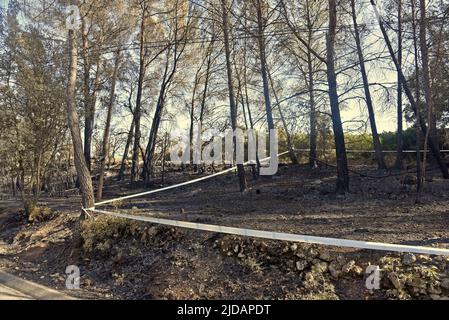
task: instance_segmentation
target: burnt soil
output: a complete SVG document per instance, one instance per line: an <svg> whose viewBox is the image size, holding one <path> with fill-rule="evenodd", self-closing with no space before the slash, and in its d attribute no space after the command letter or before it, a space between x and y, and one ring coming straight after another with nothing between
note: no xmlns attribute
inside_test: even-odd
<svg viewBox="0 0 449 320"><path fill-rule="evenodd" d="M74 194L64 197L42 198L41 205L51 208L52 214L39 222L29 222L23 212L20 200L0 200L0 268L17 275L52 287L81 298L120 299L378 299L393 298L440 299L449 295L443 283L449 275L447 258L413 255L413 265L403 263L404 255L374 251L300 244L249 238L153 225L141 222L125 221L96 215L79 225L80 198ZM335 196L334 189L336 175L334 167L323 167L313 170L303 166L282 166L276 176L254 180L248 172L249 191L239 193L236 174L230 174L180 188L125 201L119 201L100 209L211 224L337 238L449 248L449 185L435 170L428 173L425 189L417 203L414 187L401 182L408 173L379 171L365 165L352 168L361 174L351 173L351 193L343 197ZM379 265L385 269L381 290L366 290L364 269L370 264ZM144 191L110 179L103 196L108 199ZM65 270L68 265L78 265L81 271L81 289L74 291L65 290ZM173 171L165 176L165 184L155 180L153 188L157 188L197 178L198 174ZM419 286L411 284L416 274L424 283ZM76 241L80 229L83 242ZM429 275L433 269L437 275Z"/></svg>

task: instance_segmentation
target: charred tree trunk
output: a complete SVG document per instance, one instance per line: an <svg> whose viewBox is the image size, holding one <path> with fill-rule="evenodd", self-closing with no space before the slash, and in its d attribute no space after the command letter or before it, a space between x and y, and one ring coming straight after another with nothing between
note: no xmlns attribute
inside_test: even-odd
<svg viewBox="0 0 449 320"><path fill-rule="evenodd" d="M190 153L189 158L190 156L190 163L193 164L194 162L194 156L193 147L194 143L193 138L194 140L195 109L196 95L199 83L199 75L203 66L202 64L201 66L197 71L195 75L194 83L191 100L190 111L190 120L189 137ZM196 165L194 171L197 171Z"/></svg>
<svg viewBox="0 0 449 320"><path fill-rule="evenodd" d="M135 109L134 111L132 104L133 88L131 85L128 101L128 107L132 115L132 120L130 128L127 136L127 140L125 145L125 149L123 154L120 168L118 176L118 181L120 181L124 180L125 173L126 167L126 162L128 158L130 147L133 140L134 133L135 127Z"/></svg>
<svg viewBox="0 0 449 320"><path fill-rule="evenodd" d="M115 99L115 91L118 74L119 65L120 61L120 50L118 50L116 54L113 73L109 99L107 112L107 116L103 139L101 161L99 178L97 190L97 197L98 201L102 199L103 192L104 178L104 174L106 162L106 157L108 157L109 151L109 138L110 128L112 116L113 107Z"/></svg>
<svg viewBox="0 0 449 320"><path fill-rule="evenodd" d="M169 74L169 62L170 50L168 50L166 64L164 74L161 85L155 113L153 118L152 125L148 142L145 153L144 160L144 169L142 175L146 187L148 187L150 183L152 172L154 155L157 141L157 137L163 113L165 107L165 103L167 91L174 76L176 72L177 68L177 64L182 52L178 53L176 47L173 54L174 58L173 66Z"/></svg>
<svg viewBox="0 0 449 320"><path fill-rule="evenodd" d="M81 53L83 61L83 85L84 107L85 124L84 129L84 157L89 171L91 171L91 159L92 139L94 127L96 97L96 95L100 79L100 53L98 56L96 63L97 67L93 84L91 85L90 73L92 65L89 54L89 49L88 36L86 32L85 18L81 16L81 24L82 30L81 34L82 42L82 51Z"/></svg>
<svg viewBox="0 0 449 320"><path fill-rule="evenodd" d="M265 47L264 27L264 23L262 15L261 0L256 0L257 4L256 3L257 19L258 33L257 37L259 50L259 58L260 62L261 74L263 82L263 87L265 104L267 120L269 130L275 129L274 126L271 103L269 87L269 82L267 72L266 54Z"/></svg>
<svg viewBox="0 0 449 320"><path fill-rule="evenodd" d="M390 55L399 74L402 85L405 93L409 101L413 111L421 128L422 132L427 133L427 126L423 118L419 116L418 106L409 87L406 79L404 75L396 57L390 40L388 35L383 21L378 12L375 0L370 0L373 7L377 15L380 28L389 51ZM429 142L429 146L433 155L436 160L444 178L449 180L449 174L448 169L442 158L438 144L430 137Z"/></svg>
<svg viewBox="0 0 449 320"><path fill-rule="evenodd" d="M85 126L84 127L84 156L89 172L91 169L91 158L90 154L91 146L90 139L91 135L88 133L93 131L93 125L90 120L91 107L90 80L90 67L91 69L90 58L88 52L88 41L86 31L85 19L81 16L81 23L82 29L81 33L82 43L82 49L81 53L83 61L83 85L84 107Z"/></svg>
<svg viewBox="0 0 449 320"><path fill-rule="evenodd" d="M118 176L118 180L121 181L124 179L125 172L126 168L126 161L128 158L129 151L133 138L135 124L134 120L134 116L133 118L130 129L128 133L128 135L125 147Z"/></svg>
<svg viewBox="0 0 449 320"><path fill-rule="evenodd" d="M310 129L309 144L310 148L309 155L309 165L312 169L317 167L317 125L316 108L315 99L313 70L311 53L308 51L307 55L308 57L308 83L309 87L308 89L309 93L310 113L309 121Z"/></svg>
<svg viewBox="0 0 449 320"><path fill-rule="evenodd" d="M422 66L424 97L426 102L427 110L427 122L428 126L425 133L424 144L424 151L422 169L420 181L424 182L426 173L427 151L428 143L429 139L435 143L438 147L438 140L436 134L435 119L434 121L433 108L434 108L433 103L430 80L429 59L429 53L427 45L427 33L426 10L426 0L420 0L420 21L419 25L420 30L419 32Z"/></svg>
<svg viewBox="0 0 449 320"><path fill-rule="evenodd" d="M413 38L414 55L415 77L415 97L418 104L420 100L420 86L419 75L420 71L419 62L419 51L418 47L417 26L416 6L415 1L417 0L412 0L411 3L412 18ZM417 196L416 200L418 203L422 185L421 160L421 133L419 125L419 121L416 121L415 127L416 135L416 161L417 169L416 173L417 179ZM419 106L416 111L418 119L421 118Z"/></svg>
<svg viewBox="0 0 449 320"><path fill-rule="evenodd" d="M212 64L212 52L210 52L210 54L208 58L206 72L204 86L203 90L202 95L200 110L200 115L199 119L200 127L202 127L202 123L203 125L207 97L209 85L210 75L210 71Z"/></svg>
<svg viewBox="0 0 449 320"><path fill-rule="evenodd" d="M228 15L227 0L220 0L221 4L223 25L224 40L226 61L228 86L229 93L230 109L232 129L235 130L237 127L237 110L235 101L234 90L232 80L233 80L232 73L231 59L229 39L229 20ZM245 175L244 168L243 164L237 164L237 168L240 188L241 193L246 190L246 180ZM235 144L235 138L234 140L234 146Z"/></svg>
<svg viewBox="0 0 449 320"><path fill-rule="evenodd" d="M162 117L162 115L165 103L165 90L164 85L161 90L153 120L149 139L145 153L144 160L144 167L143 176L145 184L145 187L149 187L150 182L152 173L153 159L157 141L157 135Z"/></svg>
<svg viewBox="0 0 449 320"><path fill-rule="evenodd" d="M99 75L100 71L99 60L98 62L92 92L88 89L89 93L88 94L88 98L86 98L85 117L84 140L84 155L86 163L88 167L89 171L91 171L91 164L92 154L91 156L92 148L92 143L94 127L95 117L96 98L96 94L97 88L99 84Z"/></svg>
<svg viewBox="0 0 449 320"><path fill-rule="evenodd" d="M308 79L308 84L309 98L310 110L309 123L310 127L309 144L310 149L309 154L309 164L310 168L317 168L317 121L316 110L314 80L314 70L313 66L312 53L310 49L312 45L313 29L312 22L310 18L310 4L309 0L306 1L307 19L308 36L307 43L307 57Z"/></svg>
<svg viewBox="0 0 449 320"><path fill-rule="evenodd" d="M396 159L395 168L399 170L403 169L403 101L402 97L403 93L402 83L398 72L397 85L398 83L397 108L397 134L396 138L397 152ZM398 63L400 68L402 68L402 32L403 34L402 25L402 0L398 0Z"/></svg>
<svg viewBox="0 0 449 320"><path fill-rule="evenodd" d="M355 4L355 0L351 0L352 16L354 27L354 33L359 61L361 74L362 76L365 95L367 107L368 110L371 129L376 158L378 165L378 169L386 169L386 165L384 159L381 145L377 129L375 118L375 113L370 90L369 85L368 77L365 65L364 55L363 54L361 41L359 32L358 27Z"/></svg>
<svg viewBox="0 0 449 320"><path fill-rule="evenodd" d="M146 6L143 1L142 8L142 19L140 29L140 46L139 59L140 63L139 70L139 75L136 100L136 105L134 113L134 140L132 156L131 179L131 184L134 184L139 178L139 153L141 133L140 122L141 124L141 106L142 98L143 86L146 70L146 65L145 61L146 51L144 46L145 38L145 34Z"/></svg>
<svg viewBox="0 0 449 320"><path fill-rule="evenodd" d="M337 186L336 190L338 194L344 194L349 191L349 177L345 141L339 106L339 99L337 89L337 82L335 68L335 51L334 47L335 45L336 31L337 17L336 0L329 0L329 31L327 35L327 76L329 88L329 96L331 108L333 128L336 151L337 165Z"/></svg>

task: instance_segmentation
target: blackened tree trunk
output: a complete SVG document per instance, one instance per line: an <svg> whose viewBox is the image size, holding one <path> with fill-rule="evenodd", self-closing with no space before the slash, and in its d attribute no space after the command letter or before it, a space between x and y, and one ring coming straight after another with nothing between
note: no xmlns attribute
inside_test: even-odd
<svg viewBox="0 0 449 320"><path fill-rule="evenodd" d="M146 149L144 159L144 166L142 174L146 187L148 187L150 183L153 167L154 157L159 129L162 120L162 116L164 111L167 92L172 82L174 76L177 70L177 66L180 58L185 48L185 41L180 49L178 49L178 44L175 44L175 48L173 51L173 65L170 71L169 69L171 50L168 49L165 69L161 85L158 99L150 133L150 135ZM175 36L176 40L177 36Z"/></svg>
<svg viewBox="0 0 449 320"><path fill-rule="evenodd" d="M337 89L337 82L335 68L335 44L337 19L336 0L329 0L329 31L327 35L327 76L329 88L329 96L331 108L333 128L336 151L337 165L337 186L336 190L338 194L344 194L349 191L349 176L345 141L339 106L339 99Z"/></svg>
<svg viewBox="0 0 449 320"><path fill-rule="evenodd" d="M438 145L436 134L436 129L437 128L433 129L434 124L433 107L433 102L430 81L429 58L429 53L427 45L427 33L426 10L426 0L420 0L420 20L419 24L420 26L419 37L422 65L422 74L424 94L425 99L427 108L427 122L428 126L425 133L424 144L424 151L422 168L421 177L422 175L421 181L424 181L426 172L427 150L428 143L429 139L433 141Z"/></svg>
<svg viewBox="0 0 449 320"><path fill-rule="evenodd" d="M397 148L395 168L399 170L403 169L403 101L402 97L403 93L402 83L398 72L397 87L398 85L397 102L397 125L396 144ZM398 39L398 63L401 69L402 67L402 40L403 36L402 23L402 0L398 0L398 33L397 31Z"/></svg>
<svg viewBox="0 0 449 320"><path fill-rule="evenodd" d="M157 140L157 136L159 129L165 104L166 87L164 78L160 91L155 113L153 118L152 125L150 132L150 136L145 153L144 160L144 165L143 176L145 184L145 187L149 187L150 182L153 168L153 161Z"/></svg>
<svg viewBox="0 0 449 320"><path fill-rule="evenodd" d="M317 168L317 117L316 112L315 93L314 70L312 57L312 53L310 49L312 45L313 29L313 24L311 20L310 11L310 1L306 0L306 6L307 30L308 34L307 43L307 57L308 79L309 103L310 107L309 126L310 126L309 143L310 150L309 153L309 164L310 168Z"/></svg>
<svg viewBox="0 0 449 320"><path fill-rule="evenodd" d="M193 150L194 142L194 136L195 114L195 110L196 96L199 84L200 78L200 73L203 67L203 62L196 72L193 87L191 100L190 111L190 121L189 136L190 156L189 154L190 159L190 163L193 164L194 162L194 154ZM196 165L194 171L197 171Z"/></svg>
<svg viewBox="0 0 449 320"><path fill-rule="evenodd" d="M229 20L228 15L227 0L221 0L221 4L223 25L223 29L225 50L227 72L230 107L231 121L233 131L237 128L237 111L232 80L233 80L232 72L231 59L229 39ZM245 175L244 168L243 164L237 164L237 169L239 181L240 189L241 193L246 190L246 180Z"/></svg>
<svg viewBox="0 0 449 320"><path fill-rule="evenodd" d="M84 99L86 100L85 115L84 140L84 155L86 163L91 172L92 152L92 143L94 130L96 103L97 89L99 85L100 77L100 72L99 59L96 71L95 76L93 87L91 93L89 88L88 97Z"/></svg>
<svg viewBox="0 0 449 320"><path fill-rule="evenodd" d="M125 162L127 161L130 148L133 138L135 126L135 115L134 117L135 112L133 109L132 104L131 102L133 93L132 86L131 87L128 103L128 106L132 114L132 122L129 130L125 147L118 176L118 180L121 181L124 179L125 172L126 166Z"/></svg>
<svg viewBox="0 0 449 320"><path fill-rule="evenodd" d="M206 70L205 79L202 95L200 109L200 113L199 122L201 128L203 124L206 105L207 96L209 87L210 76L212 63L212 48L209 53L209 57L208 57Z"/></svg>
<svg viewBox="0 0 449 320"><path fill-rule="evenodd" d="M124 179L125 172L126 168L126 160L127 162L130 147L133 140L134 131L135 125L134 118L133 118L130 129L128 133L127 139L124 152L123 155L119 172L118 176L118 180L121 181Z"/></svg>
<svg viewBox="0 0 449 320"><path fill-rule="evenodd" d="M91 139L92 135L89 133L93 131L93 123L91 123L92 116L90 116L91 110L90 78L90 71L91 67L89 54L88 51L88 43L86 27L85 22L85 18L81 16L81 25L82 29L81 33L82 43L82 49L81 53L83 61L83 84L84 106L85 125L84 126L84 155L87 166L90 172L91 168L91 157L90 153L91 147Z"/></svg>
<svg viewBox="0 0 449 320"><path fill-rule="evenodd" d="M141 121L141 109L143 86L146 70L146 61L145 63L146 52L144 44L145 40L146 12L147 9L144 1L141 5L142 14L141 18L140 35L140 47L139 58L140 62L139 71L139 75L137 91L136 100L136 105L134 113L134 139L132 156L131 179L131 184L134 184L139 178L139 154L141 133L141 129L140 125Z"/></svg>
<svg viewBox="0 0 449 320"><path fill-rule="evenodd" d="M144 165L142 177L147 188L150 184L154 163L157 140L160 125L165 107L167 93L172 83L174 77L177 71L178 64L185 49L186 48L187 36L189 28L190 18L188 18L185 26L178 25L178 20L176 17L175 21L173 39L174 37L173 44L168 46L167 49L165 69L161 84L159 95L153 120L149 138L143 159L144 159ZM179 4L176 1L174 16L178 17ZM171 69L169 68L170 64L170 57L172 56L172 62Z"/></svg>
<svg viewBox="0 0 449 320"><path fill-rule="evenodd" d="M418 122L421 128L422 132L427 133L427 126L423 118L419 116L418 106L409 87L406 79L399 64L394 51L390 40L383 21L378 12L375 0L370 0L371 3L377 15L380 28L392 59L398 73L405 93L410 103L411 107ZM429 142L429 146L434 157L437 162L442 174L445 179L449 179L449 174L448 169L442 158L439 146L430 136Z"/></svg>
<svg viewBox="0 0 449 320"><path fill-rule="evenodd" d="M313 64L312 57L310 51L307 52L308 60L308 84L310 111L309 122L310 128L309 145L310 149L309 154L309 165L312 169L317 167L317 123L316 108L314 87Z"/></svg>
<svg viewBox="0 0 449 320"><path fill-rule="evenodd" d="M261 0L256 0L257 21L258 31L257 38L259 50L259 57L261 73L263 84L263 88L265 104L267 120L269 130L274 130L274 125L271 103L269 87L269 82L267 72L266 53L265 46L264 27L264 23L262 13L262 7Z"/></svg>
<svg viewBox="0 0 449 320"><path fill-rule="evenodd" d="M379 137L376 124L374 108L370 90L367 72L366 70L365 63L360 36L357 20L355 4L355 0L351 0L352 16L354 27L354 34L356 43L357 51L363 83L365 95L372 135L376 158L379 169L386 169L386 166L383 155L382 148Z"/></svg>
<svg viewBox="0 0 449 320"><path fill-rule="evenodd" d="M102 150L100 170L99 179L97 189L97 198L99 202L102 199L103 193L104 178L104 174L106 163L106 159L109 153L109 137L112 115L113 107L115 99L115 92L119 66L120 60L120 50L118 50L116 54L114 65L114 69L113 73L109 99L108 104L106 124L105 126L102 146Z"/></svg>
<svg viewBox="0 0 449 320"><path fill-rule="evenodd" d="M417 28L417 21L416 5L415 0L411 0L412 25L413 33L414 60L415 72L415 97L418 104L420 100L420 83L419 76L420 72L419 61L419 54ZM417 120L415 124L416 138L416 159L417 169L416 173L417 179L417 196L416 200L418 203L422 185L421 160L421 133L419 123ZM420 111L417 107L417 119L421 118Z"/></svg>
<svg viewBox="0 0 449 320"><path fill-rule="evenodd" d="M98 54L95 62L96 66L96 70L94 80L92 84L90 75L92 66L92 62L90 58L88 36L88 28L86 25L86 19L81 15L81 24L82 30L81 35L82 45L82 49L81 53L83 61L83 85L84 107L84 115L85 119L84 132L84 157L89 171L91 171L91 156L93 133L94 129L95 113L96 100L100 79L100 64L101 54Z"/></svg>

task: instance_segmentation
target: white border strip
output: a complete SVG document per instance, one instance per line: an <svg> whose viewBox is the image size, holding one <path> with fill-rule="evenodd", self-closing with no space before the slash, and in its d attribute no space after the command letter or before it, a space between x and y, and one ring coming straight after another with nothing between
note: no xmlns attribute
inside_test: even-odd
<svg viewBox="0 0 449 320"><path fill-rule="evenodd" d="M178 184L162 188L141 193L122 197L108 200L100 202L95 204L93 208L89 208L92 212L95 207L111 203L117 201L125 200L156 193L177 188L188 185L193 184L205 180L210 179L233 171L238 167L234 167L230 168L214 174L205 176L197 179L192 180ZM268 158L261 159L260 162L265 162L271 159L271 157L266 157ZM289 153L289 151L276 155L279 157ZM252 162L247 162L243 164L246 165L250 164Z"/></svg>
<svg viewBox="0 0 449 320"><path fill-rule="evenodd" d="M94 207L88 209L92 211L96 207L115 202L116 201L126 200L160 192L173 189L192 184L219 176L233 171L238 167L235 166L233 167L214 174L205 176L197 179L192 180L182 183L162 188L141 193L131 195L108 200L97 203L94 204ZM347 152L369 152L374 153L374 151L364 150L353 150ZM266 162L272 158L268 157L267 158L261 159L260 162ZM309 151L309 149L296 149L296 151L304 152ZM277 155L279 157L285 155L289 153L289 151L287 151ZM252 163L249 161L244 163L245 166ZM407 151L402 152L417 152L415 151ZM390 151L385 151L383 152L390 152ZM397 151L391 151L392 153ZM442 150L445 151L449 151L449 150Z"/></svg>
<svg viewBox="0 0 449 320"><path fill-rule="evenodd" d="M434 255L440 255L449 256L449 249L436 248L404 245L362 241L331 238L283 233L241 228L230 227L173 220L149 217L129 215L106 211L88 209L88 211L95 212L115 217L140 221L163 225L199 230L250 237L284 241L308 243L313 244L364 249L394 252L423 254Z"/></svg>
<svg viewBox="0 0 449 320"><path fill-rule="evenodd" d="M348 150L345 152L350 153L375 153L375 151L373 150ZM397 153L397 151L395 150L382 150L382 153ZM418 151L414 150L403 150L402 153L415 153ZM295 149L296 151L303 152L308 152L311 150L309 149ZM449 150L440 150L440 153L449 153ZM431 152L430 150L426 151L422 150L419 152L423 153L425 152L429 153ZM335 151L335 149L329 149L326 151Z"/></svg>

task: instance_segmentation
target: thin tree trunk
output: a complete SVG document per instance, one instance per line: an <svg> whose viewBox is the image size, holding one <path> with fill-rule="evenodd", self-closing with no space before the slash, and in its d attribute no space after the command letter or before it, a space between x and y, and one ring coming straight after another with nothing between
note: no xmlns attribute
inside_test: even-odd
<svg viewBox="0 0 449 320"><path fill-rule="evenodd" d="M253 118L251 112L251 108L249 100L248 86L247 63L247 39L245 36L243 46L244 50L243 55L243 72L244 90L245 102L247 107L249 124L251 129L254 130L254 123ZM257 179L259 175L261 166L259 157L258 148L256 148L256 164L251 165L252 174L254 179ZM248 22L247 13L247 4L248 3L244 2L244 27L247 31L247 20ZM243 91L242 94L243 96Z"/></svg>
<svg viewBox="0 0 449 320"><path fill-rule="evenodd" d="M157 140L157 136L165 104L165 88L164 84L161 88L160 94L153 119L149 140L147 145L144 157L145 161L144 162L144 168L143 175L145 187L149 187L150 182L153 168L153 164L154 154L156 146Z"/></svg>
<svg viewBox="0 0 449 320"><path fill-rule="evenodd" d="M109 134L112 116L113 107L115 99L115 92L119 66L120 60L120 50L118 50L116 54L113 73L111 82L112 81L107 112L107 118L105 127L104 132L102 150L102 155L100 168L100 172L97 190L97 198L99 202L102 198L103 192L104 178L104 174L106 162L106 158L109 153Z"/></svg>
<svg viewBox="0 0 449 320"><path fill-rule="evenodd" d="M89 93L89 97L87 101L87 106L85 112L84 144L84 154L86 163L88 167L89 171L91 171L92 148L92 144L94 128L95 117L96 99L96 93L98 89L100 78L100 61L98 58L93 88L91 93Z"/></svg>
<svg viewBox="0 0 449 320"><path fill-rule="evenodd" d="M190 121L189 138L189 142L190 150L189 148L190 156L190 163L193 164L194 162L193 142L194 136L194 123L195 107L196 95L199 79L199 74L201 70L203 65L201 65L201 66L197 71L195 75L195 77L192 95L191 99L190 112ZM196 171L196 165L194 171Z"/></svg>
<svg viewBox="0 0 449 320"><path fill-rule="evenodd" d="M133 140L134 133L135 127L135 110L133 110L132 103L133 88L131 85L128 101L128 107L132 115L132 120L130 128L127 137L127 139L124 152L122 158L121 164L118 176L118 181L122 181L124 178L126 167L125 161L126 162L127 161L131 144Z"/></svg>
<svg viewBox="0 0 449 320"><path fill-rule="evenodd" d="M142 19L140 29L140 47L139 60L140 58L139 75L137 92L136 101L136 105L134 113L134 124L135 128L133 149L132 156L131 179L131 184L134 184L139 178L139 152L141 132L140 124L141 120L141 105L143 88L143 84L145 76L146 69L145 56L145 49L144 45L145 39L145 34L146 6L143 2L142 13Z"/></svg>
<svg viewBox="0 0 449 320"><path fill-rule="evenodd" d="M164 74L162 80L158 101L157 102L155 114L153 118L151 130L144 157L144 166L142 174L145 186L149 186L152 174L155 150L156 146L158 133L164 110L167 92L173 80L173 78L176 73L179 61L186 47L186 39L189 21L188 21L183 32L182 36L178 38L178 32L181 30L176 21L174 29L173 60L173 65L168 73L171 51L172 53L171 46L168 47L167 56ZM178 8L176 6L175 15L177 16ZM181 39L183 43L179 43Z"/></svg>
<svg viewBox="0 0 449 320"><path fill-rule="evenodd" d="M386 165L384 159L382 151L382 147L380 142L375 119L375 114L369 84L365 63L358 26L356 12L355 4L355 0L351 0L352 15L354 27L354 32L361 73L363 81L364 88L367 107L368 110L371 129L376 158L378 165L378 169L386 169Z"/></svg>
<svg viewBox="0 0 449 320"><path fill-rule="evenodd" d="M309 119L310 123L310 130L309 143L310 147L309 156L309 165L312 169L317 167L317 123L316 110L313 73L312 58L309 49L307 54L308 58L308 75L309 93L310 115Z"/></svg>
<svg viewBox="0 0 449 320"><path fill-rule="evenodd" d="M265 45L264 28L263 21L261 4L261 0L257 0L256 10L257 12L257 17L258 33L257 37L259 50L259 55L261 71L261 74L263 82L263 87L265 103L266 112L268 127L269 130L274 130L274 123L273 119L271 103L267 70L266 56Z"/></svg>
<svg viewBox="0 0 449 320"><path fill-rule="evenodd" d="M207 64L205 80L202 96L200 111L200 117L199 119L200 127L202 127L204 119L205 110L207 97L209 83L210 77L210 71L212 63L212 52L210 52L210 56L209 56Z"/></svg>
<svg viewBox="0 0 449 320"><path fill-rule="evenodd" d="M87 167L91 172L91 157L90 153L91 147L91 133L93 130L93 124L91 121L91 104L90 81L90 67L91 69L90 59L88 51L88 40L86 31L85 18L81 15L81 30L82 48L81 53L83 61L83 86L84 108L85 125L84 128L84 156Z"/></svg>
<svg viewBox="0 0 449 320"><path fill-rule="evenodd" d="M294 165L298 164L299 162L294 151L292 139L291 135L282 110L281 103L278 98L276 91L274 87L273 81L271 75L267 67L267 72L268 76L271 86L273 94L275 98L276 103L282 123L286 134L288 150L289 150L289 155L291 160Z"/></svg>
<svg viewBox="0 0 449 320"><path fill-rule="evenodd" d="M337 162L337 186L336 190L338 194L344 194L349 191L349 177L347 159L345 141L339 106L339 101L337 89L337 82L335 70L335 48L334 50L335 43L337 19L336 0L329 0L329 32L327 36L327 75L329 87L329 94L331 109Z"/></svg>
<svg viewBox="0 0 449 320"><path fill-rule="evenodd" d="M250 129L254 129L253 122L251 117L249 104L249 100L246 83L246 47L245 45L244 58L244 62L243 81L245 82L245 86L243 88L242 82L236 68L237 77L240 95L246 130ZM250 164L253 177L255 180L257 177L258 171L255 164ZM256 147L256 163L259 163L258 156L258 151ZM248 114L247 116L246 109L248 109Z"/></svg>
<svg viewBox="0 0 449 320"><path fill-rule="evenodd" d="M378 20L380 28L387 46L391 57L397 70L399 74L404 91L410 103L412 109L419 124L421 128L422 132L427 133L427 126L425 122L422 117L419 117L418 107L416 102L409 87L406 79L404 75L396 57L390 40L386 30L382 19L379 15L376 4L375 5L375 0L370 0L373 7L377 14L379 18ZM438 144L430 137L429 141L429 145L430 149L438 164L444 178L449 180L449 174L448 169L442 158Z"/></svg>
<svg viewBox="0 0 449 320"><path fill-rule="evenodd" d="M12 175L11 180L11 186L13 198L17 197L16 196L16 181L14 177Z"/></svg>
<svg viewBox="0 0 449 320"><path fill-rule="evenodd" d="M177 58L176 50L174 54L175 59L173 67L169 75L168 73L170 49L167 54L167 57L165 69L161 85L158 99L154 116L153 117L152 126L150 132L150 134L145 153L144 162L144 169L142 175L144 179L145 186L149 187L150 182L152 173L153 165L154 154L156 146L159 127L162 119L162 115L164 110L165 105L166 93L168 89L170 83L176 71Z"/></svg>
<svg viewBox="0 0 449 320"><path fill-rule="evenodd" d="M221 4L223 25L224 40L227 72L230 107L232 129L235 130L237 127L237 110L235 101L234 90L232 80L233 80L231 63L231 59L229 39L229 24L227 2L226 0L221 0ZM243 164L237 164L237 169L239 181L240 189L241 193L246 190L246 180L245 175L244 168ZM236 139L234 139L234 144L235 146Z"/></svg>
<svg viewBox="0 0 449 320"><path fill-rule="evenodd" d="M412 18L413 38L414 54L415 76L416 76L415 83L415 97L418 104L420 100L419 62L419 54L417 34L416 11L416 6L415 1L417 0L412 0L411 3ZM416 202L419 202L419 199L422 187L421 159L421 132L419 126L419 121L417 120L415 125L416 137L416 161L417 169L416 173L417 179L417 193ZM416 109L417 115L417 119L421 118L419 107Z"/></svg>
<svg viewBox="0 0 449 320"><path fill-rule="evenodd" d="M83 207L86 208L90 208L94 206L94 194L91 177L86 163L84 157L78 115L76 109L76 101L75 97L76 89L77 67L77 58L76 35L74 30L68 30L68 47L70 67L69 68L69 79L67 87L67 108L68 124L71 133L74 150L75 165L77 172L81 191Z"/></svg>
<svg viewBox="0 0 449 320"><path fill-rule="evenodd" d="M397 82L398 86L397 107L397 131L396 140L397 152L396 159L395 168L399 170L403 169L403 101L402 96L403 92L402 85L399 73L398 74ZM402 0L398 0L398 63L401 69L402 67L402 13Z"/></svg>
<svg viewBox="0 0 449 320"><path fill-rule="evenodd" d="M125 163L128 157L129 151L133 137L135 124L134 119L134 115L133 117L130 129L128 133L127 141L125 147L118 176L118 180L121 181L124 179L126 165Z"/></svg>
<svg viewBox="0 0 449 320"><path fill-rule="evenodd" d="M163 149L162 156L162 172L161 183L164 184L165 180L165 169L166 165L165 156L167 151L168 141L168 133L166 133L164 139Z"/></svg>
<svg viewBox="0 0 449 320"><path fill-rule="evenodd" d="M315 85L313 71L313 66L312 53L310 49L312 44L313 31L313 27L312 22L310 18L310 4L309 0L306 0L306 11L308 33L307 46L307 56L308 78L308 84L309 98L310 110L309 123L310 127L309 144L310 149L309 152L309 164L310 168L317 168L317 121L316 108L314 86Z"/></svg>
<svg viewBox="0 0 449 320"><path fill-rule="evenodd" d="M72 172L71 167L72 169L71 160L71 145L69 144L68 143L67 150L68 148L67 153L68 153L67 158L67 164L66 183L66 189L68 189L72 186L73 180Z"/></svg>
<svg viewBox="0 0 449 320"><path fill-rule="evenodd" d="M433 141L437 141L434 131L432 128L434 124L433 123L433 102L431 88L430 84L429 55L427 44L427 39L426 4L426 0L420 0L420 30L419 34L420 38L420 46L422 65L423 83L424 95L426 103L427 109L427 122L428 126L425 133L424 144L424 151L422 169L420 181L424 182L426 173L427 151L429 138Z"/></svg>

